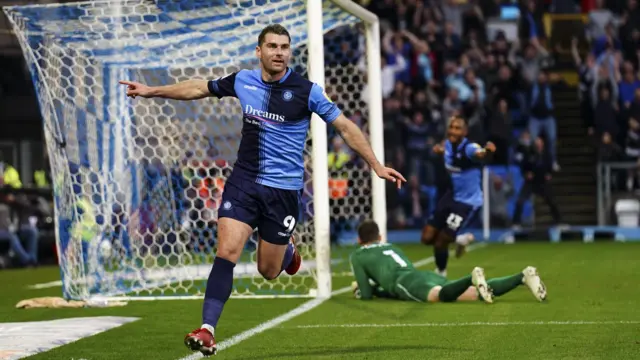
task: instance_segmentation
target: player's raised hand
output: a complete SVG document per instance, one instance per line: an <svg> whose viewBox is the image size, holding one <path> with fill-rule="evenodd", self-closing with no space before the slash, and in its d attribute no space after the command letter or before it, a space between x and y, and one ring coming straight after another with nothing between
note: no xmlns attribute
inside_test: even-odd
<svg viewBox="0 0 640 360"><path fill-rule="evenodd" d="M435 144L432 149L433 152L438 155L444 154L445 150L443 145L441 144Z"/></svg>
<svg viewBox="0 0 640 360"><path fill-rule="evenodd" d="M401 189L402 183L407 181L404 176L394 169L388 167L380 166L380 168L375 169L376 174L381 178L391 181L396 183L398 189Z"/></svg>
<svg viewBox="0 0 640 360"><path fill-rule="evenodd" d="M358 285L356 281L353 281L351 285L351 289L353 294L356 299L360 299L361 297L361 293L359 289Z"/></svg>
<svg viewBox="0 0 640 360"><path fill-rule="evenodd" d="M134 98L138 96L142 97L147 98L153 97L150 87L141 83L130 81L122 80L118 82L123 85L127 85L127 93L126 91L127 96Z"/></svg>
<svg viewBox="0 0 640 360"><path fill-rule="evenodd" d="M496 147L495 144L489 141L489 142L486 143L485 147L484 147L486 151L491 152L493 152L492 153L496 151Z"/></svg>

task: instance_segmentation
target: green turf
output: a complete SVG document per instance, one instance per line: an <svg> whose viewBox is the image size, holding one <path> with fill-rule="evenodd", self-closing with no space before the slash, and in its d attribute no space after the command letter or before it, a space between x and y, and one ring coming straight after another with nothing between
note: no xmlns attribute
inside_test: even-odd
<svg viewBox="0 0 640 360"><path fill-rule="evenodd" d="M335 297L314 310L221 352L217 357L221 359L566 359L627 359L640 358L640 324L611 323L617 321L640 322L640 288L637 284L637 276L640 272L640 243L563 243L559 244L538 243L534 244L492 245L469 253L460 260L451 259L449 273L450 278L466 275L475 264L484 267L488 277L506 275L520 271L527 265L536 265L548 288L548 303L538 304L524 287L498 299L492 306L481 303L427 304L381 300L365 302L352 299L349 293ZM60 295L60 288L28 290L25 285L56 280L59 272L53 268L1 272L0 322L48 320L69 317L109 315L141 317L140 320L30 358L52 360L91 359L177 359L190 354L181 342L184 334L200 324L201 301L173 301L133 302L123 308L95 309L42 309L18 310L14 308L17 301L30 297ZM228 303L218 327L218 342L296 307L308 299L252 300L233 299ZM409 245L406 250L413 260L430 256L430 248ZM342 277L334 279L334 288L348 285L350 278ZM572 321L599 322L595 324L544 323ZM370 327L366 324L392 324L394 327ZM354 324L364 325L358 328L332 327ZM493 322L496 326L472 324Z"/></svg>

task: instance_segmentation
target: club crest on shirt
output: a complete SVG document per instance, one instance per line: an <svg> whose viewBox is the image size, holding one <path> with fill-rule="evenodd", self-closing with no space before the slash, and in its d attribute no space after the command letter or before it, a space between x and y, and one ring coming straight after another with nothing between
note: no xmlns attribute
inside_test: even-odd
<svg viewBox="0 0 640 360"><path fill-rule="evenodd" d="M283 100L287 101L291 101L293 98L293 92L290 90L285 90L282 92L282 96Z"/></svg>

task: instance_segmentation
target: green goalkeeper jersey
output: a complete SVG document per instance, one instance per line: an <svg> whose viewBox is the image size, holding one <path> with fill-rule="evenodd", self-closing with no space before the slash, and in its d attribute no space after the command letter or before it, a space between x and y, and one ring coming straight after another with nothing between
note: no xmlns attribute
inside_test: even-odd
<svg viewBox="0 0 640 360"><path fill-rule="evenodd" d="M369 279L373 280L374 283L393 296L393 294L398 277L408 271L414 270L414 266L401 249L391 244L374 243L362 246L352 253L350 259L353 270L360 292L361 299L371 299L377 289L370 284Z"/></svg>

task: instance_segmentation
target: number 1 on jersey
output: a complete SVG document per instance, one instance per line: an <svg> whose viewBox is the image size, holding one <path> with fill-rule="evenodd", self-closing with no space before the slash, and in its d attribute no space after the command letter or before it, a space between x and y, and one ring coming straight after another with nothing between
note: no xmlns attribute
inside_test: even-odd
<svg viewBox="0 0 640 360"><path fill-rule="evenodd" d="M391 256L395 262L399 264L402 267L407 267L407 263L393 250L386 250L382 252L384 255Z"/></svg>

